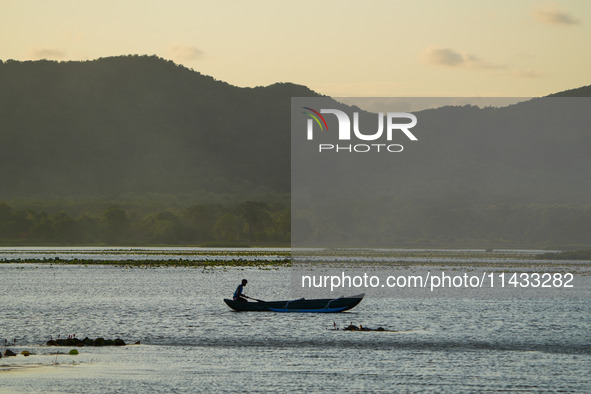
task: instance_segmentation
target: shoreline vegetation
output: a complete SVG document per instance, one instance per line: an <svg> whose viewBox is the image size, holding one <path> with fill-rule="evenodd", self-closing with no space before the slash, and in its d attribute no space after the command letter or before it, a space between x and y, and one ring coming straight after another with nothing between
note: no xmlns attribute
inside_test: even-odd
<svg viewBox="0 0 591 394"><path fill-rule="evenodd" d="M221 249L211 250L207 249L199 250L168 249L164 250L156 249L89 249L65 249L61 250L45 249L41 248L30 252L16 251L0 251L0 264L22 264L77 265L108 265L132 267L199 267L203 268L212 267L282 267L291 265L291 250L261 249ZM22 253L35 255L35 257L14 257ZM8 255L13 257L4 257Z"/></svg>
<svg viewBox="0 0 591 394"><path fill-rule="evenodd" d="M67 246L93 247L124 246L147 247L183 247L187 246L233 248L260 247L290 247L292 237L306 243L316 243L322 248L325 233L337 233L336 224L317 223L312 211L293 218L289 199L268 196L261 200L221 203L177 203L125 201L114 202L98 201L0 201L0 246L10 247ZM388 245L403 248L455 248L496 250L501 249L519 249L574 250L589 248L585 218L591 217L591 208L587 207L581 211L574 208L561 212L564 207L518 206L503 210L502 220L498 218L500 207L483 210L492 214L487 218L479 218L474 207L464 209L459 217L472 224L459 226L464 230L438 222L433 218L415 217L408 214L426 211L429 205L416 202L393 213L392 223L396 223L397 230L381 239L360 240L352 233L348 240L351 246L360 245L379 248ZM547 212L554 212L551 218L561 218L560 224L546 218ZM448 217L453 214L444 209L437 214ZM486 222L501 220L491 228ZM295 231L292 235L292 219Z"/></svg>
<svg viewBox="0 0 591 394"><path fill-rule="evenodd" d="M129 259L121 260L108 260L86 259L66 259L54 258L52 259L4 259L0 260L0 264L34 264L67 265L82 265L86 266L93 265L118 266L129 267L193 267L197 268L220 267L287 267L291 266L291 259L287 258L283 259L250 260L238 258L239 259L221 260L208 259L200 260L169 259L155 260L133 260Z"/></svg>
<svg viewBox="0 0 591 394"><path fill-rule="evenodd" d="M289 203L281 202L247 201L225 205L214 203L203 203L189 206L185 208L166 208L159 204L125 203L118 204L90 203L81 205L64 203L57 207L52 207L47 204L16 204L17 208L6 202L0 201L0 246L36 246L40 245L69 246L77 245L96 246L136 245L140 246L163 245L177 246L190 244L208 247L242 247L254 244L261 245L288 245L291 239L290 210Z"/></svg>
<svg viewBox="0 0 591 394"><path fill-rule="evenodd" d="M293 214L288 196L269 195L258 200L246 201L233 200L223 203L148 201L60 201L46 200L32 201L22 200L0 201L0 246L10 247L41 246L89 246L182 247L187 246L235 248L254 247L290 247L292 237L304 243L317 243L319 248L331 240L324 239L325 234L338 233L338 223L319 223L313 211ZM589 248L587 218L591 217L591 207L529 205L504 207L495 206L467 207L458 212L436 208L437 215L424 217L430 206L426 201L404 204L400 200L400 206L386 222L397 225L380 239L363 239L352 233L346 238L351 247L361 245L378 248L387 245L404 248L522 249L572 250ZM456 216L462 225L452 225L435 219ZM363 217L351 218L363 224Z"/></svg>
<svg viewBox="0 0 591 394"><path fill-rule="evenodd" d="M553 253L545 253L539 256L540 259L549 260L591 260L591 249L581 249L575 250L564 251Z"/></svg>
<svg viewBox="0 0 591 394"><path fill-rule="evenodd" d="M57 250L40 247L39 250L0 250L0 264L64 265L97 266L117 266L133 268L178 267L209 268L219 267L272 268L315 265L352 267L359 266L486 266L494 267L525 266L539 266L544 261L577 260L579 265L591 260L591 250L585 250L545 253L533 250L473 250L449 249L445 250L429 249L349 249L328 248L308 249L221 249L214 250L202 249L165 249L167 250L133 248L127 249L69 249Z"/></svg>

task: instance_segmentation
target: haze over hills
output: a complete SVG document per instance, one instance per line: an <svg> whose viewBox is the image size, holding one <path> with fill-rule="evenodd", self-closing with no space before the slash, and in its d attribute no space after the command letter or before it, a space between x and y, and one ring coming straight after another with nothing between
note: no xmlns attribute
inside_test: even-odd
<svg viewBox="0 0 591 394"><path fill-rule="evenodd" d="M411 130L419 141L410 141L401 133L390 142L403 144L404 150L398 153L349 153L346 149L350 141L338 141L342 152L310 150L309 141L293 138L294 152L306 152L306 157L292 156L292 217L303 222L292 228L292 243L299 247L318 244L386 247L395 243L409 245L415 243L445 247L489 244L493 240L496 245L547 245L588 244L591 239L591 171L591 158L588 153L591 147L591 97L540 97L506 107L450 106L415 112L418 122ZM359 125L365 133L375 132L376 114L359 114ZM336 143L330 133L314 133L314 142L325 144ZM331 108L322 104L323 99L306 99L312 107ZM327 116L329 130L337 129L335 116ZM356 140L362 147L372 142ZM298 128L305 130L303 118Z"/></svg>
<svg viewBox="0 0 591 394"><path fill-rule="evenodd" d="M197 203L222 201L222 196L232 195L235 202L282 197L284 202L291 190L290 105L291 97L321 97L305 86L283 83L253 88L239 88L154 56L120 56L82 62L0 61L0 200L21 201L69 200L122 201L138 199L184 198L178 209ZM441 239L449 246L453 239L504 240L507 226L513 228L510 238L522 244L528 242L587 242L591 234L591 209L588 198L591 193L591 134L587 126L591 123L572 116L579 108L555 113L552 106L536 99L502 108L446 107L416 112L421 121L416 130L420 141L397 156L375 158L375 177L389 176L392 180L380 191L392 200L385 205L394 207L388 220L398 227L387 230L393 235L383 240L384 244L410 244L419 239ZM323 172L322 181L335 191L347 186L342 174L348 169L344 166L314 165ZM161 242L188 242L193 238L170 226ZM273 239L271 235L255 235L237 221L240 235L227 235L224 239ZM557 97L591 97L591 85L550 95ZM222 239L211 234L224 212L220 208L207 229L199 230L205 240ZM273 222L281 223L281 241L289 238L283 208L278 207ZM439 131L434 126L449 118L458 119L457 127ZM180 226L179 215L158 214L159 220ZM6 237L17 237L22 231L13 226ZM380 205L370 199L362 203L376 208ZM361 113L362 118L375 118L375 114ZM96 209L91 214L98 220L101 211ZM25 229L26 213L19 215ZM7 210L5 218L18 213ZM338 199L348 197L345 189ZM272 234L270 228L258 233ZM99 236L89 236L90 243Z"/></svg>
<svg viewBox="0 0 591 394"><path fill-rule="evenodd" d="M273 193L288 193L290 189L290 97L319 96L304 86L282 83L256 88L239 88L154 56L121 56L82 62L59 62L48 61L20 62L10 61L0 64L0 175L2 184L0 198L114 197L128 194L243 193L254 190L263 190ZM446 185L468 183L454 167L458 148L464 153L462 167L475 168L474 161L488 172L506 173L507 162L522 160L524 152L503 149L504 162L496 161L495 139L487 141L483 151L482 137L473 133L460 148L453 139L436 137L438 141L431 146L428 139L421 140L422 150L416 160L437 157L439 165L420 177L435 188L446 187L436 180L446 178ZM491 111L470 107L450 108L428 111L421 115L425 122L459 111L464 118L493 117L501 118L525 106L521 105ZM555 94L559 96L590 96L591 86ZM528 153L545 152L557 142L549 138L536 143L536 149ZM572 150L588 146L588 135L574 135L580 141L569 141ZM544 168L545 176L551 179L564 177L561 169ZM411 180L416 175L406 171L404 176ZM451 158L439 153L455 151ZM528 169L534 172L540 168L536 165ZM423 169L410 163L409 168ZM526 139L532 137L525 135L516 138ZM438 188L431 192L446 192Z"/></svg>

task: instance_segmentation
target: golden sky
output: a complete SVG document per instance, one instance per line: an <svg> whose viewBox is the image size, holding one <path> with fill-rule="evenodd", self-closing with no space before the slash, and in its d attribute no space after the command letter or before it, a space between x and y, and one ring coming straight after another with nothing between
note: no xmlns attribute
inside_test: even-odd
<svg viewBox="0 0 591 394"><path fill-rule="evenodd" d="M154 54L238 86L267 85L276 82L291 82L306 85L319 93L335 96L510 96L521 97L538 96L591 84L591 0L579 0L550 2L534 0L317 0L205 1L183 0L154 1L146 0L0 0L0 59L31 60L35 59L82 60L125 54Z"/></svg>

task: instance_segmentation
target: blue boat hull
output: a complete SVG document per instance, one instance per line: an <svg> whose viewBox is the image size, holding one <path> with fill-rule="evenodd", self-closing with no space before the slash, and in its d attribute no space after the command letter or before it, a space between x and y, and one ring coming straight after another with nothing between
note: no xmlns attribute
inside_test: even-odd
<svg viewBox="0 0 591 394"><path fill-rule="evenodd" d="M348 297L343 297L332 299L301 299L286 301L256 302L239 302L224 298L224 302L231 308L236 311L243 312L247 311L268 312L297 313L336 313L348 310L359 304L363 298L364 294Z"/></svg>

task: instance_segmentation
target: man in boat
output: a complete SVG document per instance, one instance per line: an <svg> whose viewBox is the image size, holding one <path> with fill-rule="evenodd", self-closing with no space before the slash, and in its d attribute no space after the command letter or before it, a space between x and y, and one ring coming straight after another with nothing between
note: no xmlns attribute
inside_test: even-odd
<svg viewBox="0 0 591 394"><path fill-rule="evenodd" d="M243 279L241 283L242 284L239 284L234 294L233 299L235 301L244 302L248 302L247 299L249 297L243 294L243 289L247 284L248 283L246 279Z"/></svg>

